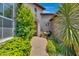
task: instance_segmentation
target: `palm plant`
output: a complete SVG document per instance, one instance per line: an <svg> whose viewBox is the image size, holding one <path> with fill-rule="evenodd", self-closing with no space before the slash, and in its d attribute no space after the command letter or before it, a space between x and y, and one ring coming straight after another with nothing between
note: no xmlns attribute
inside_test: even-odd
<svg viewBox="0 0 79 59"><path fill-rule="evenodd" d="M70 4L66 3L64 4L62 4L60 8L60 11L58 13L58 17L56 18L58 23L59 23L59 27L61 28L60 31L61 29L60 36L61 40L64 44L62 45L64 45L69 48L70 48L70 49L66 50L65 54L66 56L68 51L69 50L71 50L75 52L76 55L79 55L79 26L78 28L79 24L79 4L75 4L71 3ZM68 55L72 55L70 53ZM63 48L64 48L64 47L63 46ZM73 49L74 50L72 50L72 49ZM74 54L73 53L73 55L74 55Z"/></svg>

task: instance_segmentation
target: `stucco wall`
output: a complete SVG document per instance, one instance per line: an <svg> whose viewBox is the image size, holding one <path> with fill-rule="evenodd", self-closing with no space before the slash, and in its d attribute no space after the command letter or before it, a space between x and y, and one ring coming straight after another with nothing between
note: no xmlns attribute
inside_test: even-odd
<svg viewBox="0 0 79 59"><path fill-rule="evenodd" d="M42 15L41 26L42 29L41 30L45 32L45 31L49 31L50 27L49 29L49 26L46 25L53 16L54 15Z"/></svg>

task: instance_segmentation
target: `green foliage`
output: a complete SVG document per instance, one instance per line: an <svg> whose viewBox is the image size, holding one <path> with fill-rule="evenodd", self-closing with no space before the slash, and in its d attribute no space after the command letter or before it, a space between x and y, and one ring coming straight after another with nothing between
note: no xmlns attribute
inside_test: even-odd
<svg viewBox="0 0 79 59"><path fill-rule="evenodd" d="M66 52L72 51L71 54L69 52L68 55L75 55L76 52L76 55L79 55L79 4L76 3L76 4L70 3L70 4L65 3L65 4L62 4L62 6L60 7L60 12L57 14L59 16L56 18L58 23L59 23L59 26L61 29L60 29L61 32L60 33L61 40L65 47L64 48L68 48L68 50L65 50ZM65 55L67 55L67 53ZM74 51L75 50L75 51ZM74 52L74 53L73 52ZM72 54L73 53L73 54Z"/></svg>
<svg viewBox="0 0 79 59"><path fill-rule="evenodd" d="M58 43L57 43L53 40L48 40L47 49L48 54L51 56L55 55L59 55L59 50L60 52L59 47Z"/></svg>
<svg viewBox="0 0 79 59"><path fill-rule="evenodd" d="M75 56L76 54L74 50L74 49L71 48L67 46L62 43L61 43L59 47L60 47L60 54L66 56Z"/></svg>
<svg viewBox="0 0 79 59"><path fill-rule="evenodd" d="M20 37L16 37L12 38L12 39L5 42L0 45L0 56L28 56L30 54L31 46L29 41L25 40Z"/></svg>
<svg viewBox="0 0 79 59"><path fill-rule="evenodd" d="M30 39L33 35L35 31L35 19L34 21L35 18L31 10L32 9L26 6L23 5L25 4L19 4L17 9L16 22L16 35L20 37Z"/></svg>
<svg viewBox="0 0 79 59"><path fill-rule="evenodd" d="M47 51L50 56L55 56L53 55L58 56L60 55L65 56L75 56L76 54L74 50L75 49L70 48L62 43L59 43L55 40L57 39L50 39L49 41L48 39L47 50Z"/></svg>

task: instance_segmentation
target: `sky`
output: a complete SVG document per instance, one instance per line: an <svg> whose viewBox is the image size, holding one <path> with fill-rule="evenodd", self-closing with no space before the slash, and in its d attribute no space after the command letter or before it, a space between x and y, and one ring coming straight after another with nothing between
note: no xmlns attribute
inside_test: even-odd
<svg viewBox="0 0 79 59"><path fill-rule="evenodd" d="M41 3L39 4L46 8L46 10L44 10L44 13L56 13L59 9L60 4L58 3Z"/></svg>

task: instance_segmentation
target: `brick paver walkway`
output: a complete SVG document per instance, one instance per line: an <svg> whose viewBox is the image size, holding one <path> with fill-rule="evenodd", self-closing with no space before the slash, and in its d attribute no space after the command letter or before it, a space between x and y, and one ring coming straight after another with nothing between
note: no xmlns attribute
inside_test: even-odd
<svg viewBox="0 0 79 59"><path fill-rule="evenodd" d="M45 38L39 37L33 37L31 40L31 45L32 47L31 52L31 56L48 56L47 52L46 51L47 40Z"/></svg>

